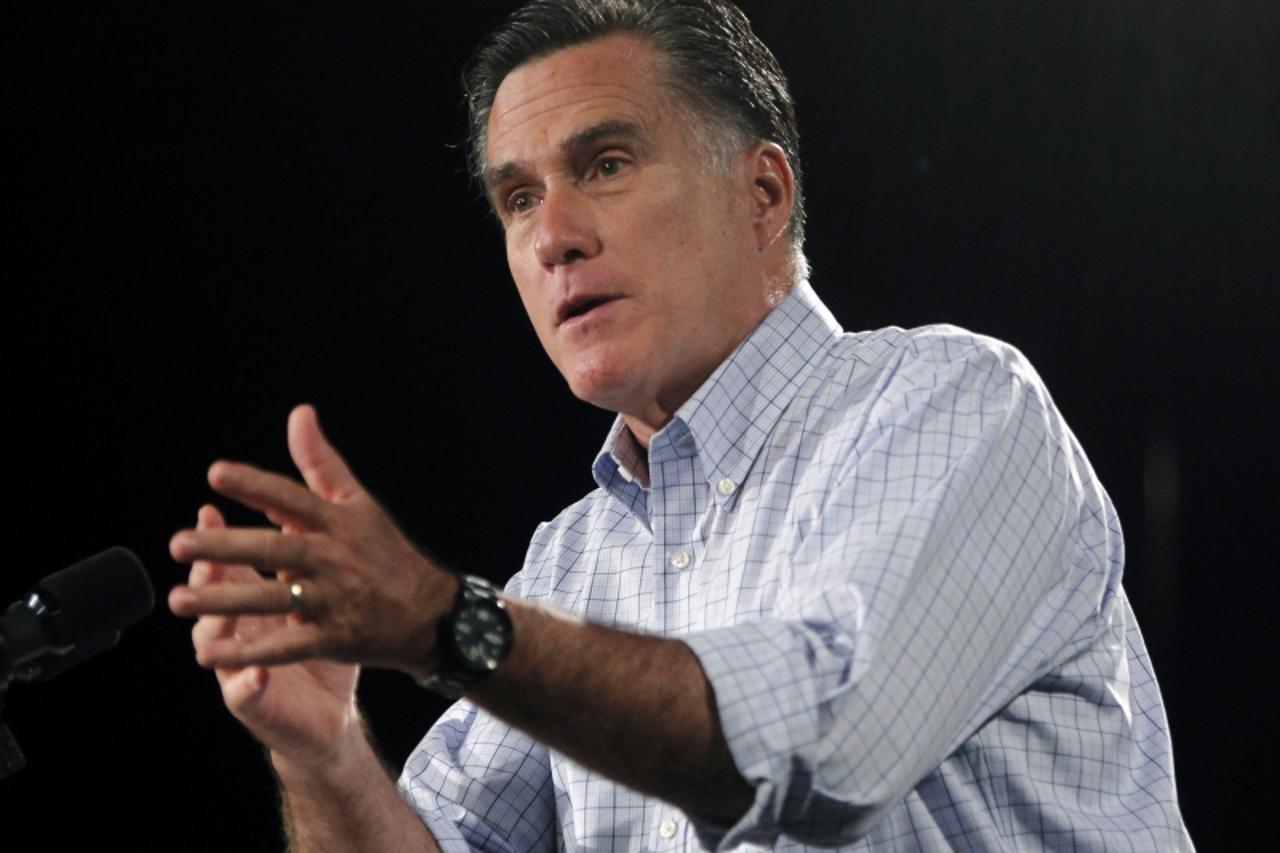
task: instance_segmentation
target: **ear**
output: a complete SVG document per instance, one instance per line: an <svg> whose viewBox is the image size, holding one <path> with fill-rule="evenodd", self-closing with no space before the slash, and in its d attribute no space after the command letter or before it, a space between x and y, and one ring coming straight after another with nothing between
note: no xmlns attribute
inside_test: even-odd
<svg viewBox="0 0 1280 853"><path fill-rule="evenodd" d="M795 195L794 174L783 149L775 143L765 142L759 144L749 152L750 163L752 220L758 249L763 250L774 243L785 231L791 215Z"/></svg>

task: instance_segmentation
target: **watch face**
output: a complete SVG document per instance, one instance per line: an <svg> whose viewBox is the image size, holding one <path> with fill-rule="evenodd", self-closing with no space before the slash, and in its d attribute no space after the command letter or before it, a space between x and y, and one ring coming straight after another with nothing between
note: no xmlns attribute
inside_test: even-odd
<svg viewBox="0 0 1280 853"><path fill-rule="evenodd" d="M492 610L486 607L471 607L460 612L454 622L454 640L458 651L468 667L477 670L493 670L497 668L508 637L506 627Z"/></svg>

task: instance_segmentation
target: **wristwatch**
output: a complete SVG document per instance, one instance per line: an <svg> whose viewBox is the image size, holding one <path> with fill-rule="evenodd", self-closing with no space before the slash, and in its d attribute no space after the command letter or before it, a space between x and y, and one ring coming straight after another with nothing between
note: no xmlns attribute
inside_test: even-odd
<svg viewBox="0 0 1280 853"><path fill-rule="evenodd" d="M510 617L496 587L485 579L470 575L460 575L458 592L450 611L441 621L438 642L441 666L436 673L418 680L419 685L448 698L455 699L490 676L509 653L513 642L513 631Z"/></svg>

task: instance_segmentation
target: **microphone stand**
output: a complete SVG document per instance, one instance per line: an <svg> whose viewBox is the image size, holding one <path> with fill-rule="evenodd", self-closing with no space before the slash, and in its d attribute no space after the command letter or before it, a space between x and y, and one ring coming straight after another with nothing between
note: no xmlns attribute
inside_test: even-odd
<svg viewBox="0 0 1280 853"><path fill-rule="evenodd" d="M4 694L0 691L0 781L21 769L25 766L25 759L15 739L3 719L4 701Z"/></svg>

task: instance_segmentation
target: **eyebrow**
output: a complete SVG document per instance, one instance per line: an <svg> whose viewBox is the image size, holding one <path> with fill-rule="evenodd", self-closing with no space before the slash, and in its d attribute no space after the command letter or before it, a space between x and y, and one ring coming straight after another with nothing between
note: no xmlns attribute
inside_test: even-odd
<svg viewBox="0 0 1280 853"><path fill-rule="evenodd" d="M650 144L650 135L639 123L622 120L607 120L574 133L558 147L567 160L573 160L582 150L608 137L628 139L636 141L643 146ZM522 166L514 161L508 161L500 165L485 171L484 178L486 193L491 196L495 187L522 171Z"/></svg>

